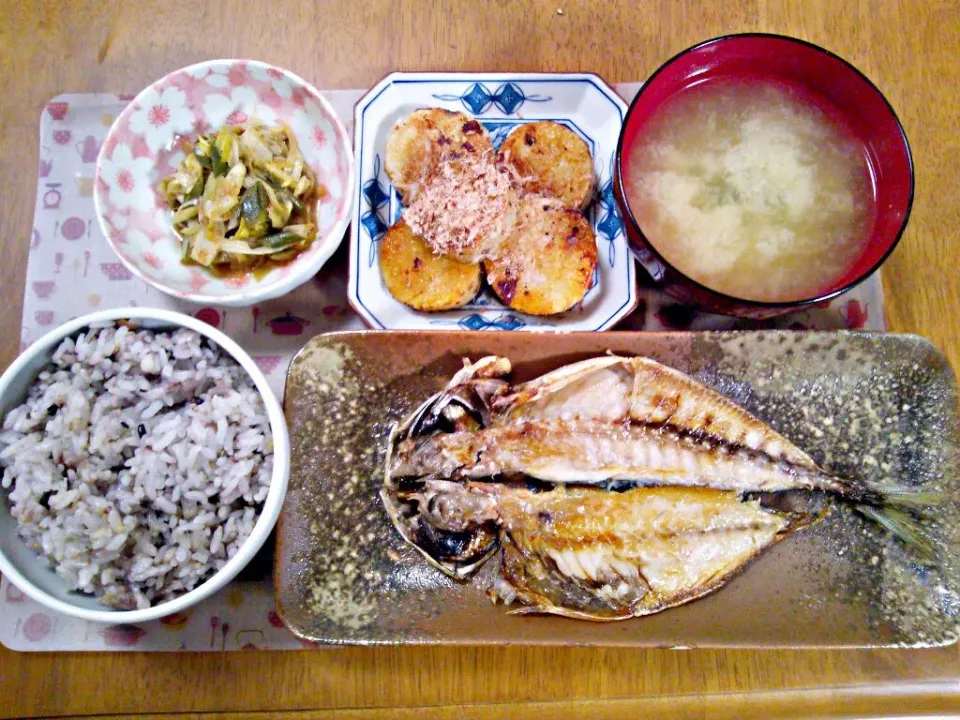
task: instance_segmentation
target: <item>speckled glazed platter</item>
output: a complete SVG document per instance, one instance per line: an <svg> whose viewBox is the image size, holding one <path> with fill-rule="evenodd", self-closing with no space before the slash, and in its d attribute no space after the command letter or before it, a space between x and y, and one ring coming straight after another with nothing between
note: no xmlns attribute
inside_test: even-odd
<svg viewBox="0 0 960 720"><path fill-rule="evenodd" d="M947 361L925 340L887 333L759 331L719 333L589 333L551 334L408 332L342 333L315 336L292 362L287 380L285 405L293 454L289 493L279 522L274 580L279 614L298 636L326 644L428 643L618 645L680 647L841 647L946 645L955 642L960 606L960 532L956 390ZM936 546L937 565L919 568L886 533L840 505L821 523L793 535L761 555L722 589L700 600L652 616L613 623L593 623L554 617L512 616L485 596L497 563L489 561L470 582L457 583L431 567L395 533L378 499L386 439L391 425L443 385L464 359L499 353L513 360L515 381L524 381L561 365L608 352L648 356L689 373L745 406L810 454L823 468L844 476L896 482L942 493L934 518L925 521Z"/></svg>

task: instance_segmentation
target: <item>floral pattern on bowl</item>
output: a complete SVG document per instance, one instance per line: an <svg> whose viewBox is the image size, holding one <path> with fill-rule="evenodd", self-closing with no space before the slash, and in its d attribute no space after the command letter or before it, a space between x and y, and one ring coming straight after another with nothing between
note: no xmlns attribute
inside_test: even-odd
<svg viewBox="0 0 960 720"><path fill-rule="evenodd" d="M133 274L174 297L206 304L241 306L280 296L311 279L341 243L351 214L354 165L347 132L332 108L314 87L286 70L250 60L213 60L175 71L145 89L116 119L99 153L94 184L94 202L102 231L123 265ZM245 276L218 278L198 266L181 265L179 242L172 229L172 215L157 187L161 179L172 172L184 157L178 142L229 123L242 123L253 116L266 124L287 123L293 129L305 159L327 191L317 204L318 237L311 247L288 265L273 270L260 280Z"/></svg>

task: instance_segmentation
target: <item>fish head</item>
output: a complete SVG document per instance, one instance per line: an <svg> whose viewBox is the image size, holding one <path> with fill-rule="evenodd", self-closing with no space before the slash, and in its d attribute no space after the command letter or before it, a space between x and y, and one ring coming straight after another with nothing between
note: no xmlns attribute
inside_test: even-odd
<svg viewBox="0 0 960 720"><path fill-rule="evenodd" d="M463 368L457 372L443 390L430 397L415 410L398 423L390 441L394 444L407 438L423 436L438 432L451 432L462 429L477 429L488 425L491 417L491 409L496 399L509 389L509 384L505 379L512 369L509 360L495 356L489 356L472 363L466 360Z"/></svg>
<svg viewBox="0 0 960 720"><path fill-rule="evenodd" d="M448 494L457 492L453 487L464 488L458 483L442 481L441 485L450 487L434 487L434 481L401 481L390 484L381 491L381 498L390 519L401 536L435 567L451 577L458 579L468 578L495 552L498 540L496 526L491 520L482 517L482 507L473 515L468 511L453 513L453 509L465 507L461 503L449 502Z"/></svg>
<svg viewBox="0 0 960 720"><path fill-rule="evenodd" d="M397 471L394 458L404 455L397 449L417 447L417 440L431 437L438 434L481 429L490 425L494 401L509 390L509 384L503 377L511 371L509 360L490 355L474 363L466 362L464 366L451 380L443 390L431 396L427 400L397 423L390 434L386 458L386 474L388 487L391 478Z"/></svg>

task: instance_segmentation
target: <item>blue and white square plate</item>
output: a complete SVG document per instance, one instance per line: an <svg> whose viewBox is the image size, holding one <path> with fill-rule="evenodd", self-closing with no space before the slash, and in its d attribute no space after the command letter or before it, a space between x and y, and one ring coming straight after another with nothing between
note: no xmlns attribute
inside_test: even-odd
<svg viewBox="0 0 960 720"><path fill-rule="evenodd" d="M349 302L368 324L377 329L421 329L598 331L610 328L635 309L638 299L634 265L613 193L612 174L616 146L627 106L621 98L595 74L393 73L382 80L357 103L355 110L355 150L358 172L351 229ZM536 120L553 120L568 126L586 140L593 156L599 191L586 213L596 232L599 254L597 280L580 305L559 316L537 317L519 313L503 306L489 289L484 289L470 304L457 310L438 313L417 312L394 299L382 283L378 259L379 243L388 227L401 216L401 202L385 174L383 163L387 137L395 123L419 108L430 106L462 111L476 118L489 130L496 148L516 125Z"/></svg>

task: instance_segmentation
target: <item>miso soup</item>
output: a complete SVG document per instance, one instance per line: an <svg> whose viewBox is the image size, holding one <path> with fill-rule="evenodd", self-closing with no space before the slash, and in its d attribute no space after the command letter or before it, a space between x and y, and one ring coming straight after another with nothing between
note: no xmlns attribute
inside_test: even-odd
<svg viewBox="0 0 960 720"><path fill-rule="evenodd" d="M679 271L713 290L748 300L779 302L811 298L837 284L860 258L874 219L874 188L868 158L862 145L829 112L796 89L758 80L751 82L718 80L691 87L662 105L639 133L630 157L626 180L629 205L649 242Z"/></svg>

